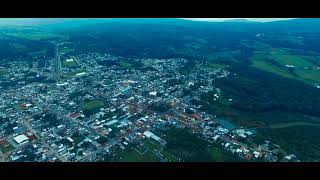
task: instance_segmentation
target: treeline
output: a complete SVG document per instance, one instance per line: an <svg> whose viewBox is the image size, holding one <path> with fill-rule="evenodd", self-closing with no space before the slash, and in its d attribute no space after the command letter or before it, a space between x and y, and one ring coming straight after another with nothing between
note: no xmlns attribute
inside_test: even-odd
<svg viewBox="0 0 320 180"><path fill-rule="evenodd" d="M319 90L313 87L298 81L289 79L276 75L258 70L257 69L240 65L237 65L230 67L232 72L236 72L238 76L230 76L226 78L216 79L215 84L222 89L223 94L233 99L232 106L236 109L253 112L260 112L272 110L281 110L291 112L298 112L305 114L316 116L320 116L320 94Z"/></svg>

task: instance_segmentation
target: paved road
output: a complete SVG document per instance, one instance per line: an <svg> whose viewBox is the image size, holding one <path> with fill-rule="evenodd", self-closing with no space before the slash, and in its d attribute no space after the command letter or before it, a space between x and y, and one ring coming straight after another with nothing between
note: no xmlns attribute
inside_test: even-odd
<svg viewBox="0 0 320 180"><path fill-rule="evenodd" d="M5 158L3 156L2 152L0 150L0 162L5 162Z"/></svg>
<svg viewBox="0 0 320 180"><path fill-rule="evenodd" d="M55 51L54 64L55 72L58 77L62 72L61 67L61 62L59 48L59 44L55 43L54 44Z"/></svg>

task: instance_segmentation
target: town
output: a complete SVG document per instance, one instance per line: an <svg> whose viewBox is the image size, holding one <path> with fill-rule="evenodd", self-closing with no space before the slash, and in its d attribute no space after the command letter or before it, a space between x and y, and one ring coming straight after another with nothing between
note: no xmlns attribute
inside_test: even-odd
<svg viewBox="0 0 320 180"><path fill-rule="evenodd" d="M108 54L89 53L72 56L62 55L42 63L35 63L31 66L25 61L8 61L0 68L6 72L0 79L1 83L6 85L0 86L0 161L77 162L105 161L105 157L114 157L120 159L119 150L132 149L142 155L152 154L159 158L161 162L180 162L185 160L163 149L167 143L161 130L173 127L186 129L208 142L240 158L248 161L289 162L301 161L293 154L285 152L278 145L273 143L269 140L265 140L263 144L255 144L251 142L255 137L256 129L249 129L235 126L222 117L218 117L212 112L205 112L201 106L192 102L200 99L202 94L210 92L214 93L214 101L224 97L227 102L232 102L232 98L221 96L221 89L214 84L215 79L237 75L222 68L205 68L199 60L192 72L185 73L188 69L188 60L181 58L155 59L154 58L132 59L115 56ZM282 153L284 158L277 158L277 153Z"/></svg>

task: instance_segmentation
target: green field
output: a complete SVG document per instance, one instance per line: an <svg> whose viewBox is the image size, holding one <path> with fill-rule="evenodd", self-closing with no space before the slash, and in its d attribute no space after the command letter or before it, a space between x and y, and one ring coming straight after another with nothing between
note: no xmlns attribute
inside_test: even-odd
<svg viewBox="0 0 320 180"><path fill-rule="evenodd" d="M0 145L0 151L4 154L8 152L9 152L15 148L10 144L9 143L7 147L5 147L2 145Z"/></svg>
<svg viewBox="0 0 320 180"><path fill-rule="evenodd" d="M253 62L253 66L261 70L276 74L287 78L295 78L293 79L297 78L295 77L288 71L280 68L276 66L270 64L264 61L254 60Z"/></svg>
<svg viewBox="0 0 320 180"><path fill-rule="evenodd" d="M261 70L276 74L282 76L286 78L291 78L297 80L302 81L305 83L314 85L312 84L315 82L320 82L320 71L318 70L313 70L303 69L306 67L310 67L314 65L310 62L303 56L289 54L288 52L282 49L273 49L273 50L269 52L269 56L267 53L269 51L255 51L253 56L251 58L252 62L252 66L257 68ZM285 66L286 65L294 65L295 67L292 74ZM283 66L283 68L280 67L272 63L268 63L268 59L270 59L274 60L278 64Z"/></svg>
<svg viewBox="0 0 320 180"><path fill-rule="evenodd" d="M0 77L6 74L7 72L7 70L3 68L0 68Z"/></svg>
<svg viewBox="0 0 320 180"><path fill-rule="evenodd" d="M77 77L76 74L84 72L87 72L83 70L79 70L81 71L78 71L67 73L62 76L65 78L70 78Z"/></svg>
<svg viewBox="0 0 320 180"><path fill-rule="evenodd" d="M149 151L141 155L136 150L129 148L127 148L123 150L119 148L117 148L116 152L118 157L121 157L121 159L119 159L119 161L124 162L159 162L159 158L153 153Z"/></svg>
<svg viewBox="0 0 320 180"><path fill-rule="evenodd" d="M44 31L36 31L30 32L18 31L20 32L15 32L5 33L3 34L10 36L32 40L39 40L56 39L68 39L68 37L64 35L58 34L53 33Z"/></svg>
<svg viewBox="0 0 320 180"><path fill-rule="evenodd" d="M209 68L216 69L223 69L229 66L226 66L228 65L214 63L210 63L206 66Z"/></svg>
<svg viewBox="0 0 320 180"><path fill-rule="evenodd" d="M147 139L143 139L142 141L146 147L147 147L151 150L157 153L158 153L162 154L164 158L168 160L168 162L177 162L178 160L173 154L168 151L163 149L161 145L157 142Z"/></svg>
<svg viewBox="0 0 320 180"><path fill-rule="evenodd" d="M220 148L209 146L208 148L208 152L210 156L212 161L217 162L222 162L226 160L225 155L222 149Z"/></svg>
<svg viewBox="0 0 320 180"><path fill-rule="evenodd" d="M280 64L284 66L287 65L293 65L298 68L300 68L309 67L313 65L313 64L306 59L298 55L294 55L287 52L281 49L273 49L270 53L271 57L270 58L274 60Z"/></svg>
<svg viewBox="0 0 320 180"><path fill-rule="evenodd" d="M132 69L133 68L132 64L122 61L121 60L120 65L121 67L125 69Z"/></svg>
<svg viewBox="0 0 320 180"><path fill-rule="evenodd" d="M9 43L9 46L15 50L15 51L19 52L23 52L27 50L28 49L27 46L23 45L24 44L13 43Z"/></svg>
<svg viewBox="0 0 320 180"><path fill-rule="evenodd" d="M73 49L65 46L61 47L60 45L59 50L59 52L62 53L67 53L72 52L75 50Z"/></svg>
<svg viewBox="0 0 320 180"><path fill-rule="evenodd" d="M29 55L37 56L46 55L47 51L46 49L43 50L29 53Z"/></svg>
<svg viewBox="0 0 320 180"><path fill-rule="evenodd" d="M319 70L313 69L315 70L295 70L294 72L300 77L306 80L312 80L310 81L320 82L320 70Z"/></svg>
<svg viewBox="0 0 320 180"><path fill-rule="evenodd" d="M89 101L84 101L81 105L81 106L83 110L92 111L98 110L104 106L104 103L102 101L98 100L87 100Z"/></svg>
<svg viewBox="0 0 320 180"><path fill-rule="evenodd" d="M287 123L278 123L272 124L271 123L270 128L274 129L285 128L297 126L305 126L320 127L320 123L316 123L302 122L289 122Z"/></svg>
<svg viewBox="0 0 320 180"><path fill-rule="evenodd" d="M75 67L77 65L75 61L73 61L67 62L65 59L63 62L62 60L62 65L68 67Z"/></svg>

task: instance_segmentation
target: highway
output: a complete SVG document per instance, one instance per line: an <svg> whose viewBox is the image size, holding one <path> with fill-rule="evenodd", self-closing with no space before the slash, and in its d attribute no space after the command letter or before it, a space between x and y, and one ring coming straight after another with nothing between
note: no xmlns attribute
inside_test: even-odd
<svg viewBox="0 0 320 180"><path fill-rule="evenodd" d="M55 72L58 77L59 77L59 74L60 76L62 72L61 68L62 70L61 63L59 48L59 44L55 43L54 44L55 51L54 64Z"/></svg>

